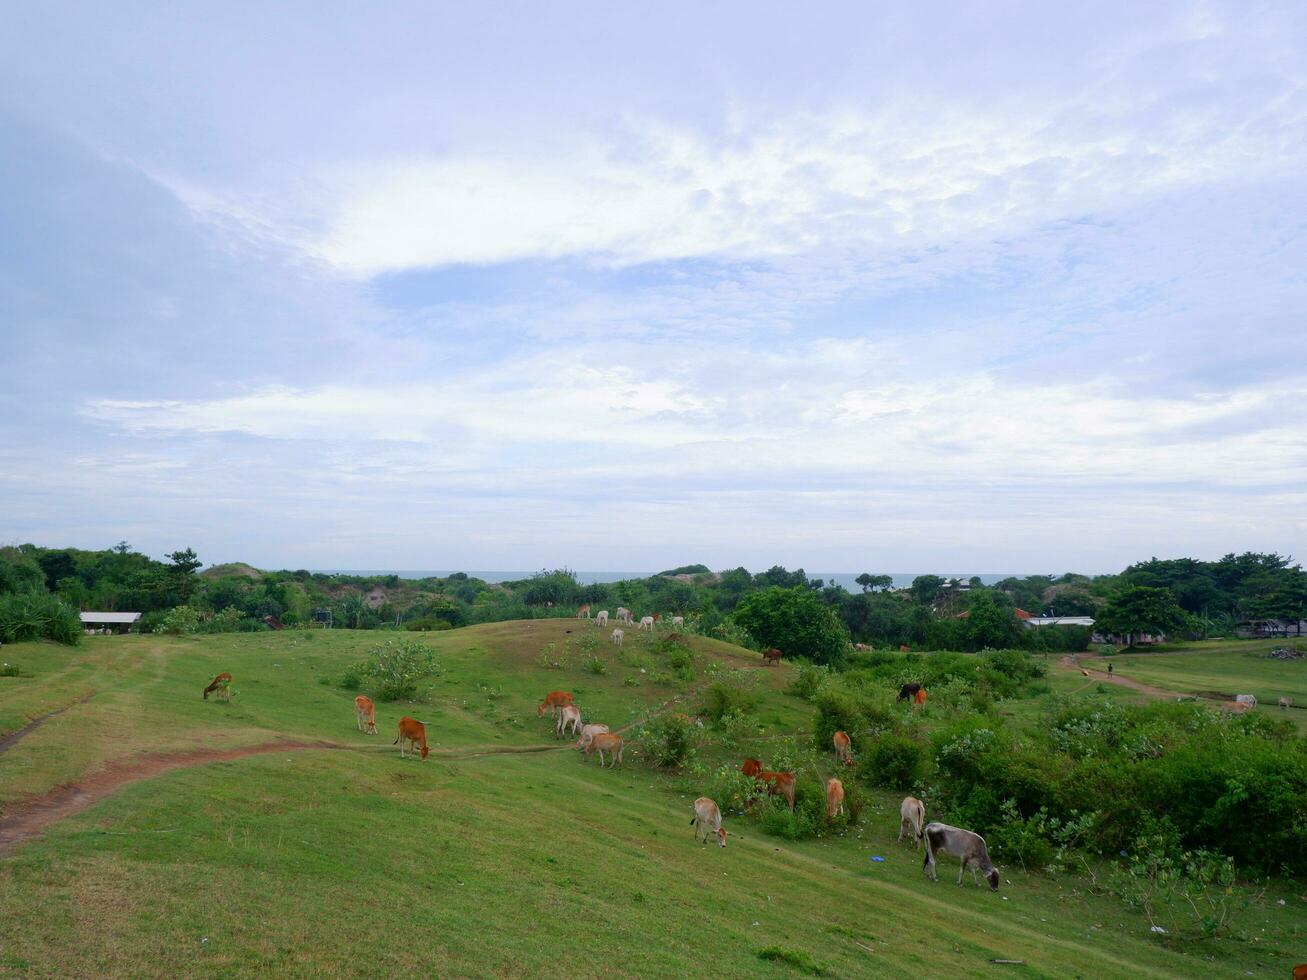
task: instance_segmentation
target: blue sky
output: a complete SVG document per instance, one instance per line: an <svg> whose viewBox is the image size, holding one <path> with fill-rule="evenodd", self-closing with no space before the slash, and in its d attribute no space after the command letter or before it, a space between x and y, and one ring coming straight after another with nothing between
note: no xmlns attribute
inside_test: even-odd
<svg viewBox="0 0 1307 980"><path fill-rule="evenodd" d="M34 4L9 12L0 47L0 541L102 547L124 539L153 554L192 544L204 559L300 568L653 568L690 561L853 570L1108 571L1153 554L1209 557L1244 549L1307 553L1307 7L1297 3L844 5L749 4L710 5L157 4Z"/></svg>

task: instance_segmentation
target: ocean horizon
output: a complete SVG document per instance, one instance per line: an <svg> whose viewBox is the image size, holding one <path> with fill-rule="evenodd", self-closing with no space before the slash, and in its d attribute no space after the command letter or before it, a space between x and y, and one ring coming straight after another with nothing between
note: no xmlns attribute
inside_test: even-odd
<svg viewBox="0 0 1307 980"><path fill-rule="evenodd" d="M541 570L476 570L452 569L448 570L346 569L314 569L314 573L366 576L395 575L403 579L444 578L459 572L492 583L528 579ZM915 572L911 573L889 573L895 588L909 586L914 578L924 574L937 574L942 577L969 579L977 576L987 586L1009 577L1024 577L1023 573ZM588 571L572 570L578 582L585 584L604 584L630 579L642 579L657 575L655 571ZM837 583L852 591L861 589L855 581L860 572L807 572L809 579L821 579L828 584Z"/></svg>

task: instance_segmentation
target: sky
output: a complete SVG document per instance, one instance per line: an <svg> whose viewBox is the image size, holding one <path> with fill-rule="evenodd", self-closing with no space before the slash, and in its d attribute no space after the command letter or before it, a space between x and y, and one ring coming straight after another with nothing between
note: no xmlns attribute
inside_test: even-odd
<svg viewBox="0 0 1307 980"><path fill-rule="evenodd" d="M690 4L41 3L10 7L0 39L0 542L95 548L125 540L153 556L189 545L206 561L298 568L651 569L686 563L858 571L1109 572L1146 558L1262 550L1307 557L1307 6L1299 3Z"/></svg>

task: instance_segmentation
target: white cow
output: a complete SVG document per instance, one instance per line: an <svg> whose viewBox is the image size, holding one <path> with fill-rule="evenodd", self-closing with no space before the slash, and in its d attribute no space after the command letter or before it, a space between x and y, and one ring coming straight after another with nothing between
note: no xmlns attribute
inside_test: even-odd
<svg viewBox="0 0 1307 980"><path fill-rule="evenodd" d="M606 626L609 618L609 614L607 610L600 610L595 616L594 621L596 625L601 627Z"/></svg>
<svg viewBox="0 0 1307 980"><path fill-rule="evenodd" d="M1282 696L1278 698L1278 707L1285 709L1291 708L1293 704L1292 697Z"/></svg>
<svg viewBox="0 0 1307 980"><path fill-rule="evenodd" d="M632 614L630 610L624 607L619 606L616 610L615 615L616 619L630 625L632 621Z"/></svg>
<svg viewBox="0 0 1307 980"><path fill-rule="evenodd" d="M583 726L580 733L580 737L577 743L577 748L584 750L596 734L609 734L609 726L604 724L592 723Z"/></svg>
<svg viewBox="0 0 1307 980"><path fill-rule="evenodd" d="M579 733L581 726L581 715L578 707L574 705L563 705L559 713L556 728L556 736L562 737L570 726L574 735Z"/></svg>
<svg viewBox="0 0 1307 980"><path fill-rule="evenodd" d="M897 840L901 841L905 832L910 830L914 839L916 846L920 846L923 835L923 830L925 809L923 801L909 795L902 800L900 811L901 817L900 832Z"/></svg>
<svg viewBox="0 0 1307 980"><path fill-rule="evenodd" d="M624 636L624 630L615 627L611 634L611 640L613 644L620 646L623 644Z"/></svg>
<svg viewBox="0 0 1307 980"><path fill-rule="evenodd" d="M653 616L643 616L639 622L639 629L644 630L653 631L655 622Z"/></svg>
<svg viewBox="0 0 1307 980"><path fill-rule="evenodd" d="M1239 694L1235 696L1235 702L1242 704L1247 704L1254 707L1257 705L1257 700L1255 696L1250 694Z"/></svg>
<svg viewBox="0 0 1307 980"><path fill-rule="evenodd" d="M970 867L974 881L977 870L984 874L992 891L997 891L999 886L999 873L990 860L984 839L979 835L967 830L957 828L938 822L930 822L924 829L926 853L922 871L928 871L933 881L937 881L935 853L961 858L961 863L957 884L961 885L965 871Z"/></svg>
<svg viewBox="0 0 1307 980"><path fill-rule="evenodd" d="M671 620L672 626L684 626L685 621L683 616L674 616Z"/></svg>
<svg viewBox="0 0 1307 980"><path fill-rule="evenodd" d="M705 797L699 797L692 805L694 816L690 823L695 826L695 839L707 843L710 829L716 835L719 845L724 848L726 844L727 833L722 827L722 817L719 807L712 799Z"/></svg>

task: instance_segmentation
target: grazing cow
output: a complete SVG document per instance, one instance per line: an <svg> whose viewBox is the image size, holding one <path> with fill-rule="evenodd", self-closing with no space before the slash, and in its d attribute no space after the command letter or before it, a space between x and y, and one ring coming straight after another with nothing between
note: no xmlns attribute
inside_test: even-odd
<svg viewBox="0 0 1307 980"><path fill-rule="evenodd" d="M1279 708L1286 709L1291 708L1293 704L1292 697L1282 696L1278 698L1277 704Z"/></svg>
<svg viewBox="0 0 1307 980"><path fill-rule="evenodd" d="M897 696L896 701L900 702L915 698L917 692L922 689L922 685L918 683L906 683L901 686Z"/></svg>
<svg viewBox="0 0 1307 980"><path fill-rule="evenodd" d="M624 638L624 630L618 628L614 628L611 634L611 639L613 644L620 646L623 644Z"/></svg>
<svg viewBox="0 0 1307 980"><path fill-rule="evenodd" d="M356 708L356 721L358 730L373 735L377 734L375 719L375 706L373 701L365 695L359 694L354 700Z"/></svg>
<svg viewBox="0 0 1307 980"><path fill-rule="evenodd" d="M593 751L599 751L601 769L605 766L604 757L604 751L608 752L613 761L610 767L621 764L624 748L623 740L619 735L608 733L599 733L594 735L584 749L584 756L587 761Z"/></svg>
<svg viewBox="0 0 1307 980"><path fill-rule="evenodd" d="M920 846L923 835L925 809L923 801L909 795L902 800L900 810L901 820L898 841L902 841L905 831L911 831L916 846Z"/></svg>
<svg viewBox="0 0 1307 980"><path fill-rule="evenodd" d="M1292 976L1293 980L1307 980L1307 963L1298 965L1293 968Z"/></svg>
<svg viewBox="0 0 1307 980"><path fill-rule="evenodd" d="M763 659L764 665L770 665L777 664L783 655L780 649L772 647L762 651L761 655Z"/></svg>
<svg viewBox="0 0 1307 980"><path fill-rule="evenodd" d="M638 628L642 630L647 630L651 632L654 630L655 618L652 616L645 616L640 619Z"/></svg>
<svg viewBox="0 0 1307 980"><path fill-rule="evenodd" d="M864 652L870 652L873 648L867 644L861 643L854 643L853 646L855 651Z"/></svg>
<svg viewBox="0 0 1307 980"><path fill-rule="evenodd" d="M592 723L584 725L581 729L580 733L580 737L577 743L577 748L583 751L595 735L609 733L609 726L605 724Z"/></svg>
<svg viewBox="0 0 1307 980"><path fill-rule="evenodd" d="M767 795L779 795L785 798L792 812L795 808L795 774L791 772L777 772L764 770L758 774L757 778L766 784Z"/></svg>
<svg viewBox="0 0 1307 980"><path fill-rule="evenodd" d="M609 618L609 614L607 610L600 610L595 617L595 625L602 627L606 626Z"/></svg>
<svg viewBox="0 0 1307 980"><path fill-rule="evenodd" d="M910 651L909 646L905 644L901 644L899 648L899 652L903 652L905 653Z"/></svg>
<svg viewBox="0 0 1307 980"><path fill-rule="evenodd" d="M694 816L690 823L695 827L695 837L696 841L700 840L702 834L702 841L705 845L708 840L709 829L716 835L719 845L724 848L726 844L727 831L722 828L722 817L719 807L712 799L705 797L699 797L692 805Z"/></svg>
<svg viewBox="0 0 1307 980"><path fill-rule="evenodd" d="M230 695L229 688L233 678L229 672L222 672L215 676L211 683L203 690L202 698L207 701L209 693L215 693L215 697L225 700L229 700Z"/></svg>
<svg viewBox="0 0 1307 980"><path fill-rule="evenodd" d="M548 693L537 709L538 717L543 717L547 710L552 715L556 715L560 707L564 705L570 705L574 703L573 695L569 692L559 691L554 691Z"/></svg>
<svg viewBox="0 0 1307 980"><path fill-rule="evenodd" d="M741 770L746 776L757 779L764 770L760 761L752 758L746 758L741 766Z"/></svg>
<svg viewBox="0 0 1307 980"><path fill-rule="evenodd" d="M923 830L927 849L922 871L928 871L933 881L937 881L936 858L937 853L960 858L961 863L957 884L961 885L965 871L970 867L974 881L977 870L984 874L992 891L997 891L999 887L999 873L990 860L984 839L978 834L937 822L930 822Z"/></svg>
<svg viewBox="0 0 1307 980"><path fill-rule="evenodd" d="M406 716L399 721L397 738L393 744L399 744L401 758L405 758L405 742L409 743L409 749L413 752L420 744L420 757L424 760L428 757L429 751L426 733L424 724L410 717Z"/></svg>
<svg viewBox="0 0 1307 980"><path fill-rule="evenodd" d="M851 750L851 741L848 735L843 731L836 731L833 737L833 743L835 751L840 760L847 766L853 765L853 760Z"/></svg>
<svg viewBox="0 0 1307 980"><path fill-rule="evenodd" d="M1089 672L1085 669L1081 667L1080 671L1083 676L1088 677L1090 676Z"/></svg>
<svg viewBox="0 0 1307 980"><path fill-rule="evenodd" d="M624 607L618 606L615 612L615 618L619 621L621 621L631 626L632 620L632 614L630 610Z"/></svg>
<svg viewBox="0 0 1307 980"><path fill-rule="evenodd" d="M915 707L919 708L925 705L927 698L927 692L923 687L915 693L913 701Z"/></svg>
<svg viewBox="0 0 1307 980"><path fill-rule="evenodd" d="M1239 694L1234 697L1236 702L1249 705L1250 707L1254 707L1258 704L1256 697L1250 694Z"/></svg>
<svg viewBox="0 0 1307 980"><path fill-rule="evenodd" d="M829 778L826 783L827 805L827 821L833 821L839 813L843 812L845 791L842 782L836 778Z"/></svg>
<svg viewBox="0 0 1307 980"><path fill-rule="evenodd" d="M589 619L591 615L591 608L589 604L583 604L578 610L576 616L577 619L586 618L584 619Z"/></svg>
<svg viewBox="0 0 1307 980"><path fill-rule="evenodd" d="M1250 710L1253 706L1245 702L1227 701L1221 704L1220 709L1221 713L1241 714Z"/></svg>
<svg viewBox="0 0 1307 980"><path fill-rule="evenodd" d="M683 626L685 621L683 616L674 616L671 620L672 626Z"/></svg>
<svg viewBox="0 0 1307 980"><path fill-rule="evenodd" d="M573 735L578 734L581 726L581 715L579 709L574 705L561 705L556 726L556 736L561 737L571 727Z"/></svg>

